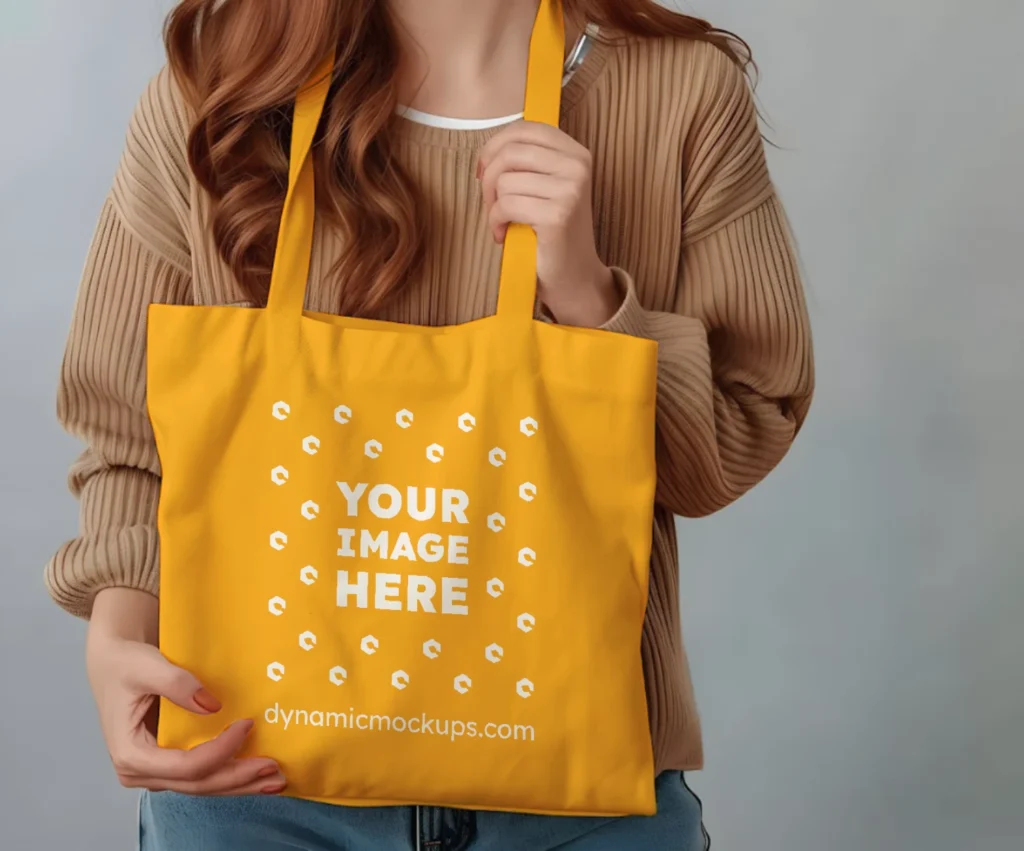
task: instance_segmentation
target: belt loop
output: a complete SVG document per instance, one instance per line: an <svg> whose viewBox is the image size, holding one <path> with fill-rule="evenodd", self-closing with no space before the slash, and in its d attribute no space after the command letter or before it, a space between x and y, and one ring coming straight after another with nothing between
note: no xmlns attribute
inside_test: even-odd
<svg viewBox="0 0 1024 851"><path fill-rule="evenodd" d="M469 810L457 810L458 826L458 831L452 851L466 851L475 838L476 830L476 812Z"/></svg>

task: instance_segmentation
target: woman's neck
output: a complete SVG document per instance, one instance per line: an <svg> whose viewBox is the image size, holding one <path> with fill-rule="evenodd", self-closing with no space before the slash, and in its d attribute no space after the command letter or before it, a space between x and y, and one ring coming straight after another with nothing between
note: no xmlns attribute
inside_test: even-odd
<svg viewBox="0 0 1024 851"><path fill-rule="evenodd" d="M491 118L516 113L522 109L530 37L538 5L534 0L388 0L397 25L402 55L399 76L399 100L403 105L429 113L469 119ZM567 34L569 44L575 43L579 30Z"/></svg>

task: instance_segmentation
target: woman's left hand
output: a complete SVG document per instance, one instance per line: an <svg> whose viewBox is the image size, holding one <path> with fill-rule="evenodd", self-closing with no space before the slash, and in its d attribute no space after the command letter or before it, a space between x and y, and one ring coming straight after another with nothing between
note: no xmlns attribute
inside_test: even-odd
<svg viewBox="0 0 1024 851"><path fill-rule="evenodd" d="M496 134L481 151L476 174L483 186L484 200L495 240L503 243L509 224L515 222L531 226L538 236L538 296L559 323L587 327L599 327L612 317L622 302L611 271L599 258L595 244L592 207L591 152L559 129L541 123L518 121Z"/></svg>

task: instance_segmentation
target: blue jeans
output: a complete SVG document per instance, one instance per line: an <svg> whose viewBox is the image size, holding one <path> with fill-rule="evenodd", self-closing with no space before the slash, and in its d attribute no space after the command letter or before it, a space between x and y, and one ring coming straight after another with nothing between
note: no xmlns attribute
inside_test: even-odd
<svg viewBox="0 0 1024 851"><path fill-rule="evenodd" d="M627 851L704 851L708 846L702 823L701 805L679 772L665 772L657 780L658 815L651 817L601 818L556 817L484 812L471 812L428 807L344 808L284 797L205 798L166 793L143 793L140 814L140 851L398 851Z"/></svg>

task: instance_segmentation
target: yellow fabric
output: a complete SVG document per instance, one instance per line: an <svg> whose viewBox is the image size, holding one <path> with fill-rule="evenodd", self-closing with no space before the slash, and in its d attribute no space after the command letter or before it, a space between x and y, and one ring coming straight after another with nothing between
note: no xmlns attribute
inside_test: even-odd
<svg viewBox="0 0 1024 851"><path fill-rule="evenodd" d="M158 735L161 746L187 748L209 739L236 717L257 719L245 752L279 759L292 795L343 804L425 804L549 813L642 814L654 812L654 769L639 648L647 598L654 493L656 345L650 340L534 322L535 239L530 228L512 227L506 247L498 315L459 326L428 328L302 312L313 223L312 141L329 82L322 73L297 96L290 182L267 309L152 305L148 333L148 404L164 474L158 521L161 544L161 648L171 661L189 668L225 703L218 716L198 717L163 701ZM559 5L543 0L532 45L526 109L530 117L557 122L563 37Z"/></svg>

